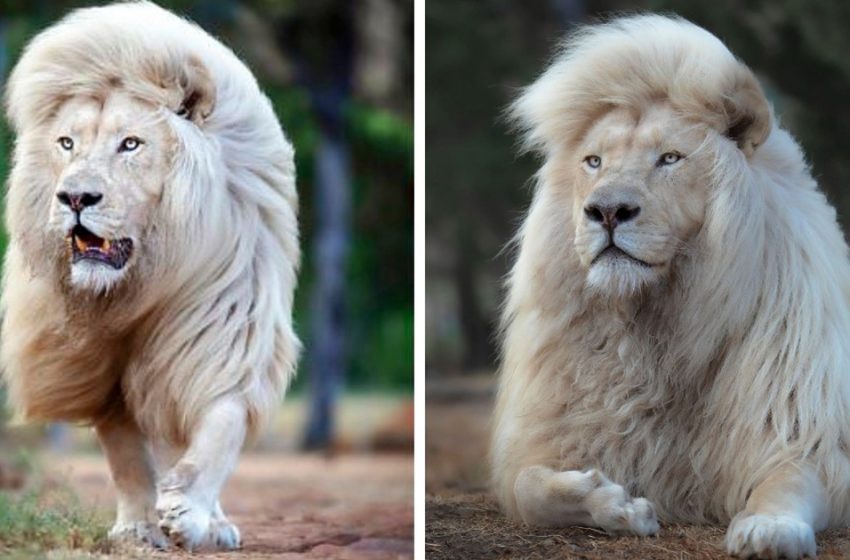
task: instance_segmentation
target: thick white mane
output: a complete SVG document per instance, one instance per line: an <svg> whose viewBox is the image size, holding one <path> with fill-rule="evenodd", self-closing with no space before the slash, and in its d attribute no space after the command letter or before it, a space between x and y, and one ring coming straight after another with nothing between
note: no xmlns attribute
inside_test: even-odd
<svg viewBox="0 0 850 560"><path fill-rule="evenodd" d="M46 270L37 260L54 256L41 250L40 228L46 220L47 202L53 198L53 179L44 168L43 136L59 106L73 95L101 98L115 87L162 108L161 115L169 123L177 144L170 176L147 237L149 260L140 264L133 278L138 287L120 314L101 317L107 328L127 335L114 358L127 364L121 383L126 403L146 432L182 442L200 413L213 401L226 393L245 396L253 429L270 415L293 373L300 347L291 324L292 300L299 258L293 149L283 133L267 98L262 94L252 74L231 51L194 25L148 2L128 2L76 11L31 41L10 77L6 94L9 117L17 134L16 163L10 180L7 222L13 238L7 259L5 309L24 304L15 298L34 297L21 291L34 270ZM40 331L58 328L42 316L7 322L4 358L7 379L23 416L46 418L61 411L88 381L92 388L87 395L103 394L93 387L109 383L109 372L92 372L89 380L78 379L73 389L41 387L28 396L21 364L34 359L45 379L62 380L76 359L64 349L41 348L30 356ZM76 418L100 414L93 401ZM198 103L197 115L188 114L185 104Z"/></svg>
<svg viewBox="0 0 850 560"><path fill-rule="evenodd" d="M766 127L770 121L767 104L757 106L757 114L747 115L744 105L751 100L750 94L735 99L729 93L744 86L753 88L753 95L762 95L751 74L714 35L684 19L645 15L616 20L608 24L582 28L571 35L544 74L523 92L511 108L511 114L524 133L524 148L546 151L559 144L575 140L602 110L613 107L643 107L662 98L682 113L720 127L739 124L742 119L749 117ZM758 132L767 134L766 128Z"/></svg>
<svg viewBox="0 0 850 560"><path fill-rule="evenodd" d="M817 467L829 489L832 524L847 520L850 483L850 270L847 248L833 210L817 187L798 145L776 122L751 73L711 34L683 20L641 15L579 32L568 42L547 71L513 104L512 112L524 134L526 148L540 151L545 158L532 204L517 239L520 252L508 282L509 294L504 313L503 361L492 451L496 491L508 511L516 514L513 482L522 467L543 462L556 469L594 468L654 502L662 518L689 521L726 521L743 508L749 492L779 465L803 458ZM564 206L558 166L573 155L571 146L594 120L614 106L640 111L661 99L688 118L708 125L705 148L715 153L707 212L697 237L685 243L666 285L627 301L606 300L587 291L583 270L573 248L574 224Z"/></svg>

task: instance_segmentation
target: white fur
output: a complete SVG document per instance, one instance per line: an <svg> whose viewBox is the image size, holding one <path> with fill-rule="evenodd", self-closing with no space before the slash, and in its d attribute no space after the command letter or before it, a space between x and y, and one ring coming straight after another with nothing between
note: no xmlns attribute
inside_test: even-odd
<svg viewBox="0 0 850 560"><path fill-rule="evenodd" d="M172 543L191 549L208 544L229 549L239 545L239 532L226 519L216 499L244 444L270 418L294 372L300 346L292 327L292 300L299 258L293 150L254 77L232 52L200 28L146 1L77 10L33 39L12 72L6 93L8 114L17 135L14 165L8 186L7 225L11 235L5 264L1 366L18 419L93 422L110 461L119 496L119 512L114 534L161 544L156 524L168 532ZM86 101L95 113L120 94L135 102L140 126L165 126L167 140L145 148L166 164L139 174L130 154L109 168L92 156L55 163L57 117L68 103ZM70 265L63 238L71 221L54 202L57 188L75 172L106 181L103 205L82 214L93 231L132 237L138 246L126 270L116 271L86 262ZM140 186L115 180L134 170L141 183L163 171L162 183ZM147 446L171 450L168 458L152 457Z"/></svg>
<svg viewBox="0 0 850 560"><path fill-rule="evenodd" d="M713 35L683 20L642 15L584 29L571 40L549 68L517 101L512 111L525 135L525 147L539 151L545 158L532 205L516 240L520 253L511 274L504 316L503 358L492 448L494 484L506 512L530 520L528 510L559 511L575 490L569 483L560 493L521 491L519 477L525 469L543 467L554 475L596 469L628 492L650 499L662 520L698 523L731 523L727 544L730 554L797 557L814 553L813 531L850 522L850 305L850 261L834 210L816 186L797 144L777 124L752 74ZM660 104L677 115L665 134L679 134L691 122L703 136L695 161L709 161L700 190L685 193L674 179L675 200L659 213L697 211L698 223L688 234L651 250L668 260L655 276L632 266L621 275L588 263L580 211L587 180L577 171L589 130L612 110L640 121Z"/></svg>

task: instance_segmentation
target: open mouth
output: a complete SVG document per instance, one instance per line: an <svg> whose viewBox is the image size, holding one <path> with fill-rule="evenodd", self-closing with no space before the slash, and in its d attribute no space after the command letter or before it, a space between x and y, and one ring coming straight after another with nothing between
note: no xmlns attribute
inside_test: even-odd
<svg viewBox="0 0 850 560"><path fill-rule="evenodd" d="M653 265L635 257L618 247L612 243L597 255L593 260L591 264L595 264L603 259L627 259L641 266L651 268Z"/></svg>
<svg viewBox="0 0 850 560"><path fill-rule="evenodd" d="M71 259L73 264L83 261L92 261L104 264L118 270L124 267L132 254L133 244L131 239L127 238L110 240L99 237L83 226L78 224L71 230L66 239L71 248Z"/></svg>

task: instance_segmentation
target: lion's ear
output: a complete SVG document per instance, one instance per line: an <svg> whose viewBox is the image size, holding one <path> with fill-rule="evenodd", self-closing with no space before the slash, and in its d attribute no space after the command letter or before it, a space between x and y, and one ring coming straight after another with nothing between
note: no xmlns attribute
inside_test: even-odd
<svg viewBox="0 0 850 560"><path fill-rule="evenodd" d="M749 157L767 138L771 129L771 113L769 104L757 80L751 71L742 64L735 78L732 89L724 98L724 109L726 117L726 128L725 135L737 143L740 149Z"/></svg>
<svg viewBox="0 0 850 560"><path fill-rule="evenodd" d="M215 88L213 80L206 66L198 58L190 57L180 78L178 85L180 89L181 97L180 103L176 110L178 115L200 125L209 117L215 104Z"/></svg>

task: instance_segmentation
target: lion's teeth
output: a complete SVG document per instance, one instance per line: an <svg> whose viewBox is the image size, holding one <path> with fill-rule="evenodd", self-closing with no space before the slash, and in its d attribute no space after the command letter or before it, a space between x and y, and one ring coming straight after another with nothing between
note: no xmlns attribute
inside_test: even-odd
<svg viewBox="0 0 850 560"><path fill-rule="evenodd" d="M77 247L79 251L84 252L88 248L86 243L78 237L75 237L75 242Z"/></svg>
<svg viewBox="0 0 850 560"><path fill-rule="evenodd" d="M109 252L109 251L111 247L111 242L108 240L104 240L102 247L102 250L105 252Z"/></svg>

